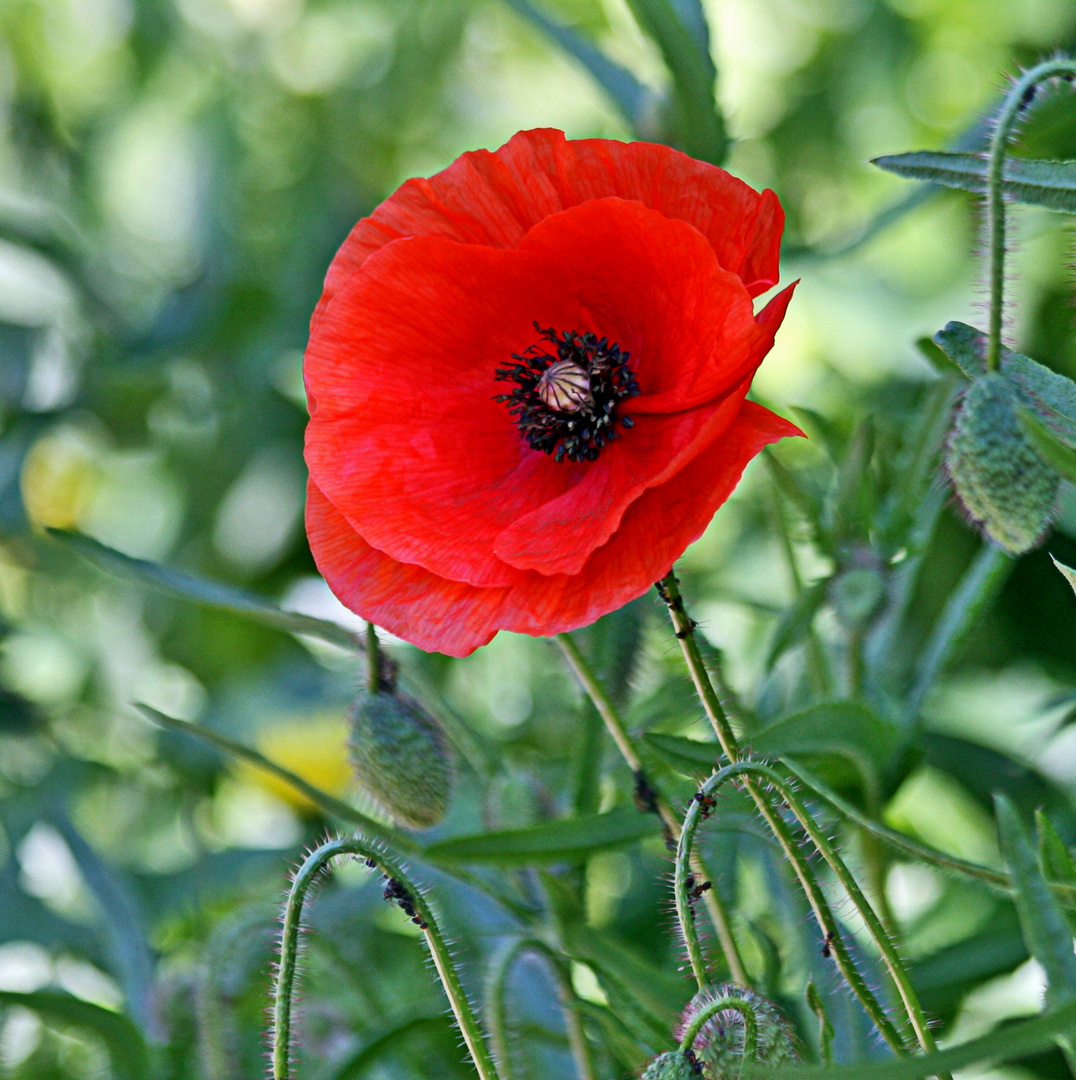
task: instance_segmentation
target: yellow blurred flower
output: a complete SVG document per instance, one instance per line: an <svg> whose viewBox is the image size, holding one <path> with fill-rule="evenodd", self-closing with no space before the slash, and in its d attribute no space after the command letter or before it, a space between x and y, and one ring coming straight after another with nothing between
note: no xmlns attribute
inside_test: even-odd
<svg viewBox="0 0 1076 1080"><path fill-rule="evenodd" d="M61 428L45 435L32 446L24 462L21 478L22 496L28 516L37 526L70 529L79 525L99 484L102 474L92 442L82 433L70 428Z"/></svg>
<svg viewBox="0 0 1076 1080"><path fill-rule="evenodd" d="M346 718L338 712L315 714L298 714L286 717L268 727L257 736L256 747L266 758L296 774L312 785L329 794L340 797L346 794L352 783L347 749L348 729ZM314 809L314 804L284 781L255 766L242 763L237 767L243 779L254 782L300 812L308 812Z"/></svg>

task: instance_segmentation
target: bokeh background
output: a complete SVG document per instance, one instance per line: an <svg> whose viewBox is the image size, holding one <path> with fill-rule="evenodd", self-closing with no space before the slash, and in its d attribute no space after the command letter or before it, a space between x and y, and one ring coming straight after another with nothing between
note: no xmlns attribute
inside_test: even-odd
<svg viewBox="0 0 1076 1080"><path fill-rule="evenodd" d="M135 700L226 733L369 810L349 785L345 712L360 675L348 653L103 573L41 528L76 530L120 551L260 593L292 609L356 625L318 578L303 536L301 349L327 264L350 227L406 178L439 170L465 149L499 146L521 127L555 126L574 136L665 138L659 103L671 83L659 48L616 0L256 0L0 0L0 993L55 992L103 1007L153 1047L159 1076L218 1079L258 1075L273 912L298 849L325 831L326 818L286 787L193 742L155 729L130 707ZM914 345L953 317L980 323L977 207L962 193L926 191L880 222L914 187L868 165L877 154L949 146L970 135L1018 67L1076 44L1076 7L1068 0L706 0L720 105L733 142L726 166L752 184L776 189L788 213L784 280L803 279L780 339L755 383L759 398L808 425L813 444L783 450L785 465L828 484L827 452L842 460L867 414L883 428L874 472L920 414L939 377ZM997 863L988 791L1002 782L1029 808L1047 803L1067 840L1075 839L1076 602L1045 553L1076 566L1076 503L1070 490L1048 546L1023 558L925 703L921 731L934 737L885 780L885 819L955 854ZM602 740L550 645L504 634L469 660L452 663L392 644L480 746L459 752L457 796L433 839L630 804L630 780L608 749L603 769L582 769ZM304 1020L306 1077L467 1075L411 929L357 873L345 872L315 907ZM683 564L685 587L709 644L723 651L732 688L765 720L809 700L801 639L792 636L778 676L765 672L796 592L779 539L783 512L806 585L840 571L840 556L811 541L793 503L780 508L761 460ZM950 1038L964 1037L1039 1008L1041 977L1026 955L1009 905L911 864L893 863L880 877L929 1006ZM657 838L595 855L570 871L588 933L672 1013L687 995L665 905L667 867ZM1063 217L1025 210L1016 216L1009 343L1075 377L1070 234ZM790 1001L817 952L794 893L755 837L720 838L720 851L755 969ZM0 1075L22 1078L141 1076L100 1017L36 1009L0 994ZM640 643L623 692L634 727L705 738L659 611L647 597L632 612ZM895 653L915 652L980 542L950 505L937 521ZM521 966L513 993L523 1056L534 1069L570 1070L552 991L537 967ZM476 988L482 960L512 926L503 910L425 867ZM1030 118L1023 153L1076 158L1076 104L1060 90ZM563 41L596 45L643 87L631 118ZM844 1057L876 1053L835 991ZM810 616L823 647L840 639L840 620L823 587ZM577 942L576 990L598 1004L609 997ZM996 1074L1066 1076L1059 1058L1048 1054ZM391 1024L403 1025L378 1057L361 1054Z"/></svg>

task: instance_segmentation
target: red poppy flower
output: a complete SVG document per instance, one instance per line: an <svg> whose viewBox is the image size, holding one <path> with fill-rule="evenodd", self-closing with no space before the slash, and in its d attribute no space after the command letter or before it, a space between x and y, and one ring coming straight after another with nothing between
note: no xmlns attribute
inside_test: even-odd
<svg viewBox="0 0 1076 1080"><path fill-rule="evenodd" d="M306 526L313 554L330 587L349 609L426 649L464 656L504 629L542 636L587 624L644 592L701 533L735 486L747 462L766 445L799 430L745 397L754 372L770 348L793 289L784 289L755 316L751 300L776 284L783 211L771 190L760 194L722 170L660 145L599 140L568 141L556 130L522 131L498 151L466 153L434 178L410 180L351 232L329 269L314 319L304 367L311 414L305 447L310 472Z"/></svg>

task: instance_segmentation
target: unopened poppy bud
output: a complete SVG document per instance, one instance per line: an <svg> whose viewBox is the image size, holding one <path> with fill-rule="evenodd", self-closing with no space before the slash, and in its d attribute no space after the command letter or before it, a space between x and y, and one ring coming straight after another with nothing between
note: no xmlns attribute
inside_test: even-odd
<svg viewBox="0 0 1076 1080"><path fill-rule="evenodd" d="M642 1075L641 1080L698 1080L699 1073L689 1058L684 1054L677 1051L664 1053L650 1062Z"/></svg>
<svg viewBox="0 0 1076 1080"><path fill-rule="evenodd" d="M1041 537L1051 520L1059 485L1058 475L1041 460L1028 442L1020 426L1016 410L1019 403L1018 393L1002 374L987 374L972 381L956 414L946 449L946 465L961 503L969 515L991 539L1016 555L1030 549Z"/></svg>
<svg viewBox="0 0 1076 1080"><path fill-rule="evenodd" d="M586 405L590 396L590 377L586 370L571 360L557 360L545 369L538 381L536 389L539 398L548 408L561 412L577 412Z"/></svg>
<svg viewBox="0 0 1076 1080"><path fill-rule="evenodd" d="M694 1022L723 999L730 999L729 1008L720 1008L703 1023L690 1049L701 1066L705 1080L732 1080L739 1077L744 1059L746 1023L745 1012L752 1018L754 1029L754 1050L748 1045L748 1058L763 1064L778 1064L798 1061L800 1056L798 1043L792 1027L773 1004L752 990L733 984L723 984L697 992L682 1014L681 1033L686 1032L694 1026Z"/></svg>
<svg viewBox="0 0 1076 1080"><path fill-rule="evenodd" d="M351 732L349 742L353 767L357 781L386 813L403 825L413 828L428 828L444 818L451 789L451 764L446 737L439 723L413 699L393 693L363 693L353 704L350 715Z"/></svg>

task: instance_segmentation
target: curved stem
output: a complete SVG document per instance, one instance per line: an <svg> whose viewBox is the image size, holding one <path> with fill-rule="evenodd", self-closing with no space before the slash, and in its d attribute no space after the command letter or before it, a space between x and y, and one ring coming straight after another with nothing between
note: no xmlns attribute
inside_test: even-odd
<svg viewBox="0 0 1076 1080"><path fill-rule="evenodd" d="M741 761L726 766L708 779L700 790L701 799L693 800L686 813L676 857L674 896L678 917L684 930L693 969L698 948L690 915L690 900L683 871L691 852L696 831L706 812L706 800L729 779L742 775L801 884L830 951L847 983L873 1022L896 1054L907 1054L907 1047L882 1005L857 968L841 936L839 926L812 868L787 824L765 798L754 780L762 767L747 761Z"/></svg>
<svg viewBox="0 0 1076 1080"><path fill-rule="evenodd" d="M655 807L671 837L680 833L681 823L667 800L646 776L638 751L616 708L569 633L556 635L555 641L583 689L590 698L623 758L637 781L642 780L653 794ZM704 893L704 901L733 981L745 985L749 980L731 925L730 917L715 887ZM713 882L713 878L701 856L695 852L692 861L692 870L699 881Z"/></svg>
<svg viewBox="0 0 1076 1080"><path fill-rule="evenodd" d="M880 951L887 970L901 998L913 1029L924 1052L934 1052L936 1047L917 997L897 952L883 926L847 866L799 798L790 782L769 766L759 763L743 761L725 767L703 784L701 794L709 796L729 779L738 775L753 776L776 788L814 845L831 868L861 917ZM689 810L685 820L682 844L690 845L700 820L702 803L696 802ZM835 937L828 945L837 955L839 939ZM679 909L681 898L678 890L677 903Z"/></svg>
<svg viewBox="0 0 1076 1080"><path fill-rule="evenodd" d="M678 1049L681 1054L692 1048L697 1037L706 1023L719 1012L727 1010L734 1010L740 1013L744 1022L744 1041L742 1055L744 1061L753 1060L757 1050L757 1035L758 1027L754 1007L751 1002L744 998L735 996L726 996L709 1004L694 1017L682 1036Z"/></svg>
<svg viewBox="0 0 1076 1080"><path fill-rule="evenodd" d="M372 844L356 837L329 840L310 853L297 871L285 905L278 970L274 988L271 1061L273 1080L290 1080L290 1038L292 999L298 952L298 940L304 901L311 885L334 858L343 855L360 856L372 868L376 867L388 878L392 891L388 896L397 902L421 929L463 1038L481 1080L500 1080L472 1008L466 996L441 932L424 897L393 860Z"/></svg>
<svg viewBox="0 0 1076 1080"><path fill-rule="evenodd" d="M505 989L508 973L515 961L523 954L529 952L542 957L547 963L555 984L563 1013L568 1039L579 1080L598 1080L590 1046L583 1028L577 1000L570 978L559 956L544 942L535 938L524 938L511 943L501 954L492 970L487 993L487 1008L492 1043L504 1080L515 1080L508 1042L505 1003Z"/></svg>
<svg viewBox="0 0 1076 1080"><path fill-rule="evenodd" d="M1017 117L1027 103L1027 96L1039 82L1055 76L1076 74L1076 62L1068 58L1047 61L1032 68L1016 81L1006 98L998 115L988 154L987 181L987 216L989 233L990 299L988 337L986 363L988 371L998 371L1000 366L1004 295L1005 215L1002 186L1004 161L1010 136Z"/></svg>

